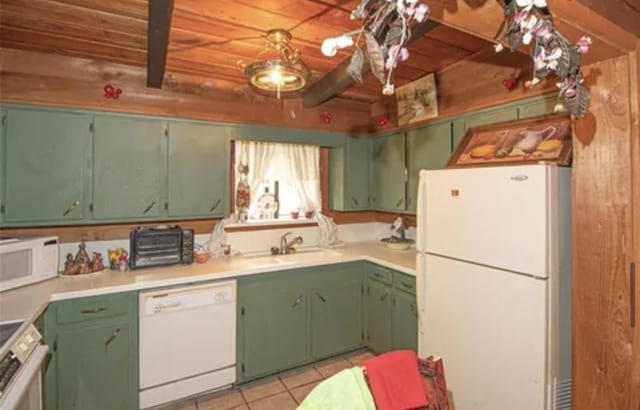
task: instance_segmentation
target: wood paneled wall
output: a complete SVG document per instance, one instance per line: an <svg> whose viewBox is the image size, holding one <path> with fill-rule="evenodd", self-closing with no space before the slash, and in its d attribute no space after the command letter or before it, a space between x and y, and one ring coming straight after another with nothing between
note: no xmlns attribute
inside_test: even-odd
<svg viewBox="0 0 640 410"><path fill-rule="evenodd" d="M334 99L318 107L307 109L303 108L300 99L278 100L257 95L247 88L242 92L235 92L224 83L201 77L182 75L171 75L166 78L162 89L146 88L146 70L142 67L29 51L0 48L0 101L7 102L45 105L186 118L238 123L259 124L302 129L314 129L358 133L366 132L370 119L370 105L366 102L344 99ZM103 88L107 83L124 90L118 99L106 99ZM334 117L329 125L321 121L320 114L326 111L331 112Z"/></svg>
<svg viewBox="0 0 640 410"><path fill-rule="evenodd" d="M629 266L634 257L632 236L633 228L632 138L637 139L637 134L632 136L630 76L630 59L625 56L585 67L585 72L592 99L590 114L584 119L575 122L573 177L573 305L573 369L574 397L573 408L582 410L629 409L629 396L631 379L633 335L630 326Z"/></svg>
<svg viewBox="0 0 640 410"><path fill-rule="evenodd" d="M496 54L492 46L475 54L471 57L454 64L435 74L438 97L438 118L448 117L546 93L556 88L553 79L545 80L533 88L526 88L524 82L532 77L530 56L521 53L505 51ZM376 132L387 132L398 128L397 117L397 104L395 95L383 98L371 106L372 123ZM509 91L502 85L502 81L515 75L520 76L520 81L516 89ZM389 123L385 126L379 127L378 120L381 115L389 115Z"/></svg>

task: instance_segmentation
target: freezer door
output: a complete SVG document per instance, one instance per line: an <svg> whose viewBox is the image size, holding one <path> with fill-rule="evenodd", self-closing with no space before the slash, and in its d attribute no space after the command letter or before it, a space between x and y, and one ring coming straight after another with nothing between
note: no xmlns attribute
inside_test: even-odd
<svg viewBox="0 0 640 410"><path fill-rule="evenodd" d="M439 355L443 359L447 388L452 394L454 408L468 410L527 409L546 409L546 305L547 281L518 274L430 255L426 255L424 269L419 275L425 275L422 283L424 332L420 339L419 356Z"/></svg>
<svg viewBox="0 0 640 410"><path fill-rule="evenodd" d="M547 248L548 212L547 183L549 166L545 165L518 166L421 171L421 185L423 196L419 201L420 206L418 218L418 250L430 253L542 277L547 277Z"/></svg>

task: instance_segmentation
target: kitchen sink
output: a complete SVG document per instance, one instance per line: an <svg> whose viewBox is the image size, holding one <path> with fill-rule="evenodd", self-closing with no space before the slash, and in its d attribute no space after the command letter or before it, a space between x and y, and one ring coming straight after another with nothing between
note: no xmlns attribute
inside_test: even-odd
<svg viewBox="0 0 640 410"><path fill-rule="evenodd" d="M309 247L305 248L299 248L295 251L287 254L272 255L269 251L254 252L241 255L243 258L257 264L267 265L293 263L298 261L311 260L318 258L325 258L328 256L341 256L339 252L318 247Z"/></svg>

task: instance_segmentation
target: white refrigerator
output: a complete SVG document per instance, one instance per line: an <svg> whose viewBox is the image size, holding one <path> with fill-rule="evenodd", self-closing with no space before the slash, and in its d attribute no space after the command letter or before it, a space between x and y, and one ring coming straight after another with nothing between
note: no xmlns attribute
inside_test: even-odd
<svg viewBox="0 0 640 410"><path fill-rule="evenodd" d="M417 271L419 315L419 354L424 357L433 354L442 357L447 385L455 410L522 410L571 409L571 169L548 164L450 169L420 172L417 218Z"/></svg>

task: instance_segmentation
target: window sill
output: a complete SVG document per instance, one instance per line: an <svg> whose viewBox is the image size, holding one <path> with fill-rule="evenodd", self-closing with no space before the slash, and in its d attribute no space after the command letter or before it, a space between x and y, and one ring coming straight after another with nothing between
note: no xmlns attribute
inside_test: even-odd
<svg viewBox="0 0 640 410"><path fill-rule="evenodd" d="M279 229L291 227L301 228L302 227L313 227L318 225L314 218L309 219L303 218L296 219L286 218L280 218L282 219L262 220L251 220L241 223L230 223L225 226L225 232L255 231L262 230Z"/></svg>

